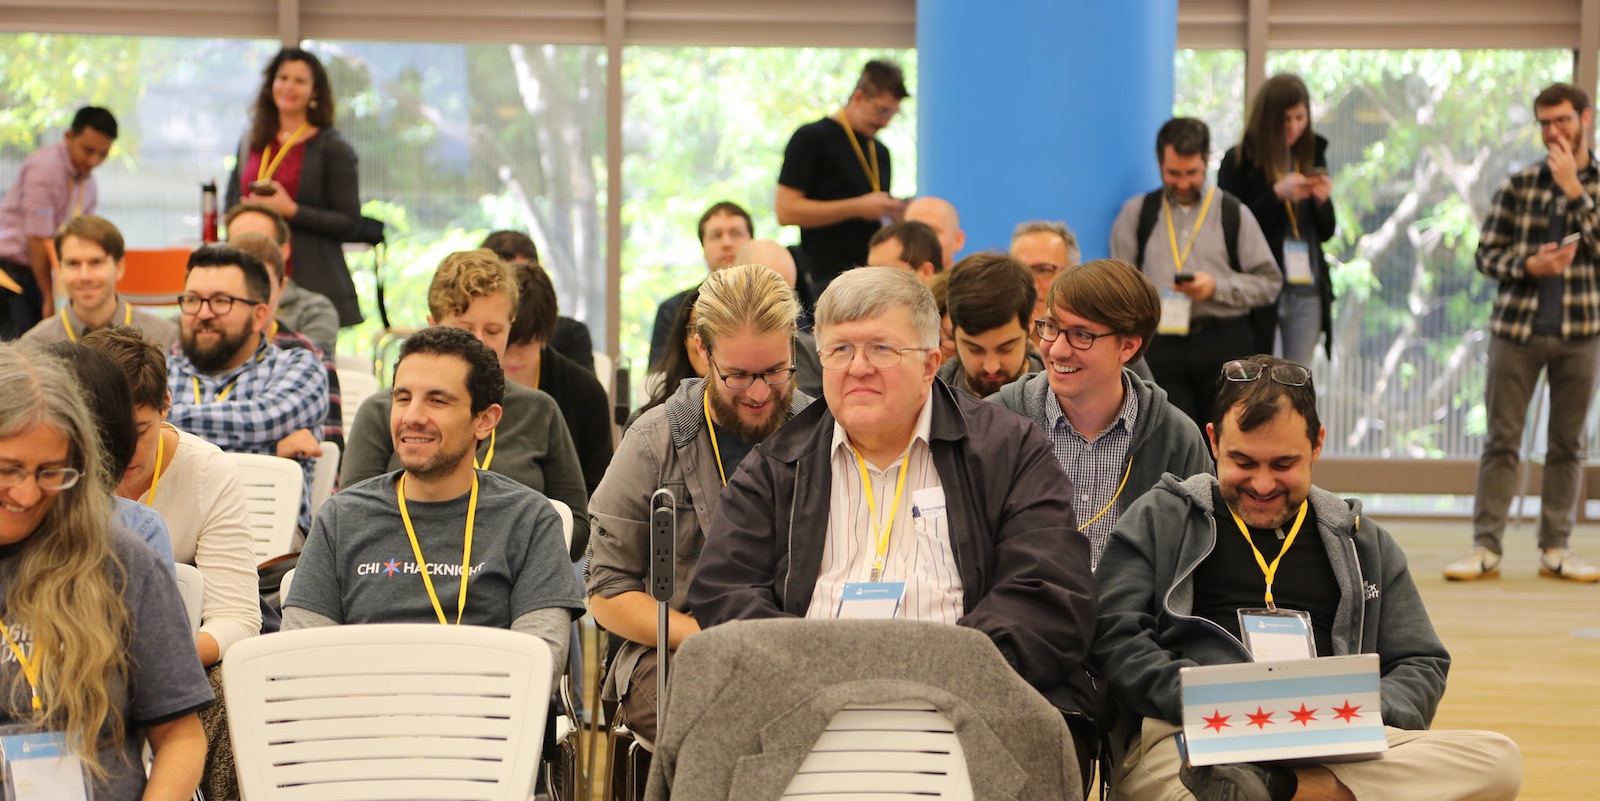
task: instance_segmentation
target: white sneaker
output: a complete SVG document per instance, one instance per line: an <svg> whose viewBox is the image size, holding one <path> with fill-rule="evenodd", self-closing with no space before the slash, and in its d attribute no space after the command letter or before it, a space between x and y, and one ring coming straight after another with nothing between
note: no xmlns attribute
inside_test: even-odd
<svg viewBox="0 0 1600 801"><path fill-rule="evenodd" d="M1563 548L1545 551L1541 554L1539 574L1544 577L1587 583L1600 582L1600 568L1585 562L1568 549Z"/></svg>
<svg viewBox="0 0 1600 801"><path fill-rule="evenodd" d="M1501 557L1484 547L1480 546L1474 548L1463 558L1447 566L1444 571L1444 578L1453 581L1471 581L1501 577L1499 568Z"/></svg>

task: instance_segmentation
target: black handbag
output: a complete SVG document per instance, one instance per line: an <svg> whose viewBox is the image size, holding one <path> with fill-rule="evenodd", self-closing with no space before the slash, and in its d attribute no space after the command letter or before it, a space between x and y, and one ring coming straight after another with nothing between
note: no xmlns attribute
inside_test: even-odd
<svg viewBox="0 0 1600 801"><path fill-rule="evenodd" d="M374 253L375 286L376 300L381 321L385 331L391 327L386 308L384 281L382 273L385 251L385 222L379 219L364 216L359 218L357 223L346 238L347 242L368 244L373 247Z"/></svg>

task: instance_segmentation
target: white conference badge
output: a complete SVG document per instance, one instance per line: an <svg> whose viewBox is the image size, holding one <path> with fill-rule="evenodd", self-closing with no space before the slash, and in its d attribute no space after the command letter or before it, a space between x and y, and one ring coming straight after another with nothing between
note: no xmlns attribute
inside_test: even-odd
<svg viewBox="0 0 1600 801"><path fill-rule="evenodd" d="M81 760L68 748L62 731L0 737L0 757L3 761L4 795L6 801L90 801L92 795Z"/></svg>
<svg viewBox="0 0 1600 801"><path fill-rule="evenodd" d="M1316 651L1309 613L1302 611L1278 608L1274 609L1241 609L1237 612L1243 637L1256 662L1265 662L1315 658Z"/></svg>
<svg viewBox="0 0 1600 801"><path fill-rule="evenodd" d="M897 616L906 586L905 582L852 582L846 583L837 614L838 619L892 619Z"/></svg>
<svg viewBox="0 0 1600 801"><path fill-rule="evenodd" d="M1314 282L1309 243L1293 238L1284 240L1284 265L1287 277L1287 283L1295 285L1310 285Z"/></svg>
<svg viewBox="0 0 1600 801"><path fill-rule="evenodd" d="M1174 290L1169 289L1161 291L1161 315L1157 332L1164 335L1187 336L1190 331L1193 301L1190 297Z"/></svg>

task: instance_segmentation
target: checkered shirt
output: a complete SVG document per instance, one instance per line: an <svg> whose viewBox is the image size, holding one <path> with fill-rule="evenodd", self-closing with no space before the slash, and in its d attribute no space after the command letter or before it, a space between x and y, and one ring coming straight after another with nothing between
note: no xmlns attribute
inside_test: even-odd
<svg viewBox="0 0 1600 801"><path fill-rule="evenodd" d="M239 368L214 377L198 372L179 348L168 358L169 386L172 401L168 422L180 429L198 435L225 451L275 455L278 441L301 428L319 433L326 413L328 388L325 369L313 351L304 349L281 349L263 337L254 357ZM300 525L309 531L309 488L312 460L301 460L306 476L306 491L302 496ZM215 399L232 385L223 403ZM200 398L196 399L195 380L198 380Z"/></svg>
<svg viewBox="0 0 1600 801"><path fill-rule="evenodd" d="M1075 430L1052 395L1045 398L1046 433L1051 441L1056 459L1070 477L1074 492L1073 505L1078 525L1091 543L1091 565L1096 565L1120 516L1120 508L1110 508L1127 467L1127 458L1138 415L1138 399L1125 373L1122 377L1124 401L1116 419L1091 441ZM1091 524L1087 522L1103 509L1107 511Z"/></svg>
<svg viewBox="0 0 1600 801"><path fill-rule="evenodd" d="M1573 262L1564 272L1561 336L1570 340L1600 334L1600 216L1595 199L1600 196L1600 170L1593 164L1578 173L1585 193L1578 201L1568 202L1544 163L1535 164L1507 178L1495 195L1491 209L1482 227L1476 258L1477 270L1500 282L1490 321L1490 333L1522 343L1532 335L1539 293L1539 278L1527 275L1525 261L1547 242L1552 213L1565 213L1567 232L1584 234Z"/></svg>

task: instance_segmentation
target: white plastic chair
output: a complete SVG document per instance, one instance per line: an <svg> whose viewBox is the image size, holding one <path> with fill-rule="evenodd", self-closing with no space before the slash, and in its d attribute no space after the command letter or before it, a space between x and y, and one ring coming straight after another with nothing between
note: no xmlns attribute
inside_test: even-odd
<svg viewBox="0 0 1600 801"><path fill-rule="evenodd" d="M280 608L288 597L290 589L296 569L292 568L285 572L280 580L279 597Z"/></svg>
<svg viewBox="0 0 1600 801"><path fill-rule="evenodd" d="M223 664L223 681L241 795L245 801L323 801L331 799L417 799L430 798L527 800L533 792L551 691L551 654L542 639L511 631L477 626L442 626L429 623L353 625L282 632L236 643Z"/></svg>
<svg viewBox="0 0 1600 801"><path fill-rule="evenodd" d="M247 508L256 558L260 562L289 552L298 520L301 497L304 490L304 471L298 462L278 457L254 454L228 453L238 470Z"/></svg>
<svg viewBox="0 0 1600 801"><path fill-rule="evenodd" d="M963 750L950 721L929 704L914 702L847 706L835 714L792 779L782 798L822 800L869 796L876 799L944 799L948 801L971 801L974 796Z"/></svg>
<svg viewBox="0 0 1600 801"><path fill-rule="evenodd" d="M563 501L548 499L551 506L555 509L562 521L563 531L566 545L569 551L574 537L574 517L570 506Z"/></svg>
<svg viewBox="0 0 1600 801"><path fill-rule="evenodd" d="M340 386L343 428L347 436L353 429L356 414L362 402L372 395L379 391L379 382L371 370L358 371L340 367L336 371Z"/></svg>
<svg viewBox="0 0 1600 801"><path fill-rule="evenodd" d="M324 454L316 459L312 472L310 512L314 518L320 507L332 494L338 475L340 456L340 451L337 443L325 442L321 445Z"/></svg>
<svg viewBox="0 0 1600 801"><path fill-rule="evenodd" d="M197 633L201 623L201 614L204 585L204 579L197 567L183 563L175 563L177 587L185 609L192 633Z"/></svg>
<svg viewBox="0 0 1600 801"><path fill-rule="evenodd" d="M375 374L373 359L354 354L336 354L334 361L337 370L342 371L364 372L370 374Z"/></svg>
<svg viewBox="0 0 1600 801"><path fill-rule="evenodd" d="M614 396L615 370L614 363L607 353L599 351L592 351L595 375L610 398Z"/></svg>

